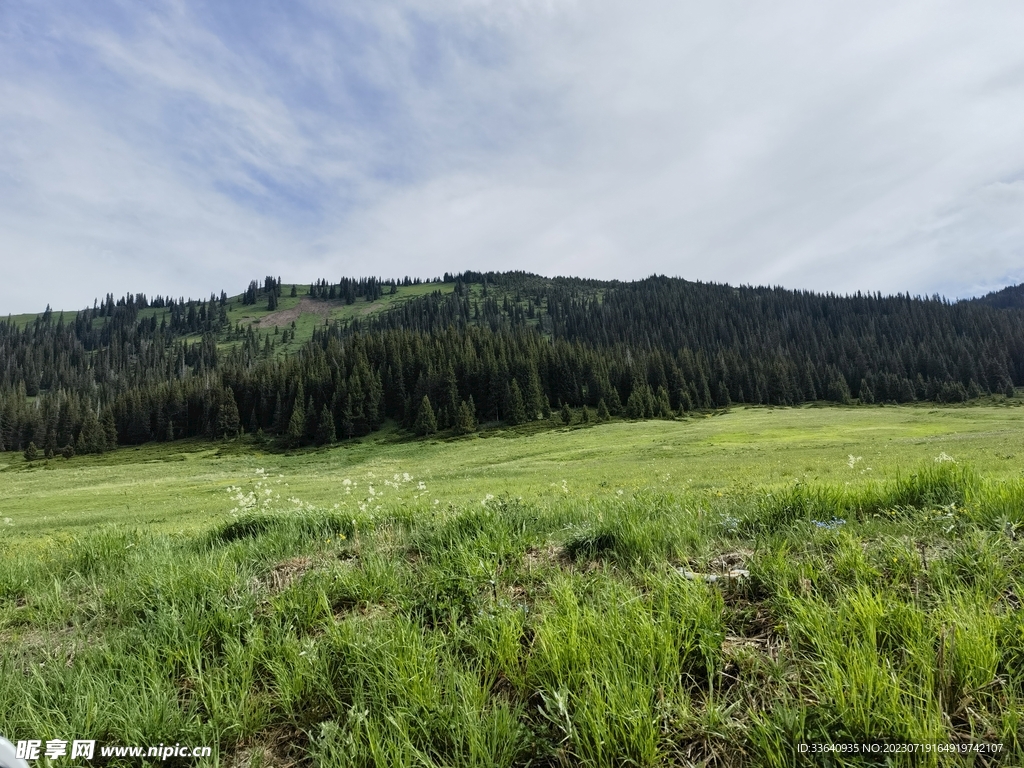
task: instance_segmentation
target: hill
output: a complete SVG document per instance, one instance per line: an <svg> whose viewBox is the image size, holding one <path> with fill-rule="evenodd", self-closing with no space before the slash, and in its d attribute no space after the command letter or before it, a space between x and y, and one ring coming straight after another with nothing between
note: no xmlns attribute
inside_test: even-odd
<svg viewBox="0 0 1024 768"><path fill-rule="evenodd" d="M805 402L958 402L988 394L1010 395L1024 379L1024 310L896 294L840 296L774 288L735 287L659 277L629 283L506 273L466 272L429 281L364 278L290 285L270 276L230 298L224 291L205 300L110 295L73 315L52 312L0 321L0 450L24 450L32 443L43 453L99 452L115 445L252 432L291 445L342 440L376 431L388 420L413 431L472 431L479 422L517 424L547 417L562 408L562 420L620 415L630 418L664 418L741 403L790 405Z"/></svg>
<svg viewBox="0 0 1024 768"><path fill-rule="evenodd" d="M1018 284L1020 285L1010 286L997 291L990 292L984 296L971 300L983 304L1002 309L1024 309L1024 284Z"/></svg>

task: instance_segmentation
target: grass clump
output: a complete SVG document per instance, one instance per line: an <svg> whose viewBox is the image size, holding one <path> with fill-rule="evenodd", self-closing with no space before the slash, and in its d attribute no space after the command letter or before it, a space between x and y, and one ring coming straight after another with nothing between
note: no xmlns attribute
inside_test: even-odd
<svg viewBox="0 0 1024 768"><path fill-rule="evenodd" d="M892 481L840 486L824 484L730 495L641 492L592 499L559 490L544 502L494 497L443 506L422 490L387 503L368 492L347 510L267 504L193 532L168 533L115 525L2 551L0 563L0 731L16 739L76 737L121 744L191 743L214 746L216 761L237 765L278 764L345 766L748 766L800 764L799 742L969 742L1001 745L999 757L916 755L907 765L1012 765L1020 762L1024 684L1024 626L1021 609L1024 545L1006 521L1021 485L987 478L947 462ZM881 765L868 755L838 755L834 765Z"/></svg>

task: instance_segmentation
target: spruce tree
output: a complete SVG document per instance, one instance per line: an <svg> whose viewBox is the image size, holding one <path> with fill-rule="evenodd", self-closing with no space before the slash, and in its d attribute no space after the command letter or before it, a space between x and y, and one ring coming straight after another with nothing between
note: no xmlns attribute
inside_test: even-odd
<svg viewBox="0 0 1024 768"><path fill-rule="evenodd" d="M608 391L608 396L607 405L609 412L612 416L619 416L622 412L622 403L617 388L612 385Z"/></svg>
<svg viewBox="0 0 1024 768"><path fill-rule="evenodd" d="M340 420L340 434L342 438L346 440L351 438L354 434L354 424L352 411L349 397L346 393L343 398Z"/></svg>
<svg viewBox="0 0 1024 768"><path fill-rule="evenodd" d="M663 386L659 386L655 400L654 411L655 409L655 416L662 418L671 418L673 415L667 390Z"/></svg>
<svg viewBox="0 0 1024 768"><path fill-rule="evenodd" d="M507 420L510 425L517 425L526 421L526 415L525 406L522 394L517 381L513 379L510 386L510 391L508 399L508 411Z"/></svg>
<svg viewBox="0 0 1024 768"><path fill-rule="evenodd" d="M867 380L862 378L859 390L859 401L863 404L874 404L874 395L871 387Z"/></svg>
<svg viewBox="0 0 1024 768"><path fill-rule="evenodd" d="M640 386L635 386L630 394L626 404L625 413L626 418L634 420L644 418L645 414L645 404L642 390Z"/></svg>
<svg viewBox="0 0 1024 768"><path fill-rule="evenodd" d="M101 453L105 450L112 450L116 448L118 444L118 434L112 411L108 406L104 411L103 415L100 420L102 436L102 442L99 452Z"/></svg>
<svg viewBox="0 0 1024 768"><path fill-rule="evenodd" d="M295 402L285 435L286 444L291 447L295 447L301 444L305 430L305 413L301 398L296 398Z"/></svg>
<svg viewBox="0 0 1024 768"><path fill-rule="evenodd" d="M599 401L597 409L597 417L598 421L607 421L610 417L610 413L603 396Z"/></svg>
<svg viewBox="0 0 1024 768"><path fill-rule="evenodd" d="M455 426L455 431L459 434L468 434L474 432L476 428L475 418L472 408L466 401L462 401L458 411Z"/></svg>
<svg viewBox="0 0 1024 768"><path fill-rule="evenodd" d="M331 444L335 442L336 434L335 423L331 412L325 404L321 411L316 430L315 440L318 445Z"/></svg>
<svg viewBox="0 0 1024 768"><path fill-rule="evenodd" d="M428 396L424 395L419 408L414 426L414 430L417 435L424 436L434 434L437 430L437 423L435 415Z"/></svg>
<svg viewBox="0 0 1024 768"><path fill-rule="evenodd" d="M218 413L217 430L218 437L232 437L237 436L240 426L240 420L239 413L232 389L227 387L223 390L220 408Z"/></svg>
<svg viewBox="0 0 1024 768"><path fill-rule="evenodd" d="M849 387L846 380L836 368L829 366L831 369L831 378L827 385L826 396L828 400L843 404L849 404L851 401L851 395Z"/></svg>
<svg viewBox="0 0 1024 768"><path fill-rule="evenodd" d="M563 402L560 412L560 416L562 423L567 426L572 424L572 410L567 402Z"/></svg>

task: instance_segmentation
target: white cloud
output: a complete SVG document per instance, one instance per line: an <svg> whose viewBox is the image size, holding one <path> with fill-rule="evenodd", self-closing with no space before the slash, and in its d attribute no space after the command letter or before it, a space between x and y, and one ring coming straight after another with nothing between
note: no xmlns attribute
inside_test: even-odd
<svg viewBox="0 0 1024 768"><path fill-rule="evenodd" d="M803 1L762 5L732 3L423 2L293 5L286 14L262 4L97 5L103 12L12 4L0 20L0 174L0 305L13 311L88 304L94 295L132 290L203 295L214 289L240 290L251 278L271 273L298 280L345 274L426 275L467 268L634 278L657 271L697 279L849 291L856 289L968 295L1024 279L1024 144L1023 14L1016 3L864 3L849 7Z"/></svg>

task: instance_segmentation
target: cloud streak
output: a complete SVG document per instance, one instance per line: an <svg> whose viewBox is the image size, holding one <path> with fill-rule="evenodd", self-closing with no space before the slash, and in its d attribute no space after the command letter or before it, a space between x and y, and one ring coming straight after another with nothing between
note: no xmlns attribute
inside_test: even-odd
<svg viewBox="0 0 1024 768"><path fill-rule="evenodd" d="M1 308L14 312L83 305L108 291L204 295L270 273L297 280L346 274L429 275L460 269L511 269L629 279L657 272L698 279L840 291L875 290L965 296L1024 279L1024 51L1024 15L1016 4L866 3L852 8L794 1L771 6L655 2L640 4L464 0L349 4L294 3L285 10L271 3L35 4L15 0L0 9L0 228Z"/></svg>

